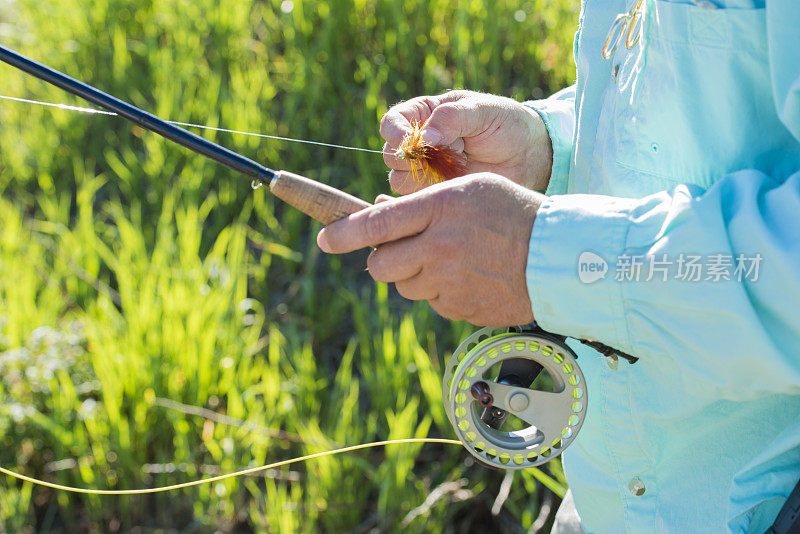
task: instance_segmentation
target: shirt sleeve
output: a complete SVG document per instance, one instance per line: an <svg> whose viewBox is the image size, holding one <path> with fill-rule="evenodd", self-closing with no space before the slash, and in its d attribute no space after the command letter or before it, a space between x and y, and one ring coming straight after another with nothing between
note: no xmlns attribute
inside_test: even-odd
<svg viewBox="0 0 800 534"><path fill-rule="evenodd" d="M546 99L531 101L523 103L539 113L543 120L550 136L553 150L553 164L547 194L562 194L567 192L567 188L574 138L576 117L575 112L575 86L573 85L558 92Z"/></svg>
<svg viewBox="0 0 800 534"><path fill-rule="evenodd" d="M562 334L597 340L641 358L673 357L716 392L739 400L780 392L800 394L800 171L781 181L755 170L743 170L722 177L708 190L686 184L642 199L626 199L595 195L563 195L547 198L537 214L531 237L527 270L528 287L535 318L543 328ZM797 9L794 0L770 0L767 4L771 74L775 105L782 122L800 141L800 64L797 60L800 36L796 29ZM701 267L700 279L690 265L696 257Z"/></svg>

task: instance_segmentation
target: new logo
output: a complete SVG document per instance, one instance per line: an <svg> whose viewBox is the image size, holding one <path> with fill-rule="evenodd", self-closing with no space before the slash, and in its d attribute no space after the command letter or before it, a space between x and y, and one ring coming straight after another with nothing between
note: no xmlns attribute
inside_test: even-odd
<svg viewBox="0 0 800 534"><path fill-rule="evenodd" d="M593 283L604 278L608 270L608 264L603 258L593 252L585 251L579 256L578 263L578 275L581 282L587 284Z"/></svg>

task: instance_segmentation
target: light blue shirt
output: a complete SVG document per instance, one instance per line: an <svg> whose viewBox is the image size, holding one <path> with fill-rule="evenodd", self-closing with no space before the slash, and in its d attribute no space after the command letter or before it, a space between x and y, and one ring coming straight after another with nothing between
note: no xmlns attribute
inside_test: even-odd
<svg viewBox="0 0 800 534"><path fill-rule="evenodd" d="M531 238L526 276L534 314L541 327L562 334L596 340L641 358L637 363L607 361L589 349L577 349L589 392L586 422L574 443L563 455L564 469L586 532L763 533L800 477L800 0L674 1L646 0L641 40L630 49L621 43L611 60L602 59L601 50L612 22L619 13L627 13L633 0L584 0L575 46L577 85L546 100L531 103L544 118L553 143L554 159L548 200L538 212ZM594 281L604 262L609 266L604 277Z"/></svg>

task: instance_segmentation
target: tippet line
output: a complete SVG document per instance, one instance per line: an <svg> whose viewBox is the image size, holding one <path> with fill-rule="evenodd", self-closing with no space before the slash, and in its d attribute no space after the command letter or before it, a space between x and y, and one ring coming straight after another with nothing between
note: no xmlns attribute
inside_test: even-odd
<svg viewBox="0 0 800 534"><path fill-rule="evenodd" d="M179 126L189 127L257 137L322 146L340 149L359 151L372 153L383 154L384 151L321 142L308 140L284 137L266 134L229 129L176 121L166 121L172 124ZM92 108L40 101L4 95L0 95L0 99L50 107L70 111L94 114L99 114L117 116L117 113Z"/></svg>

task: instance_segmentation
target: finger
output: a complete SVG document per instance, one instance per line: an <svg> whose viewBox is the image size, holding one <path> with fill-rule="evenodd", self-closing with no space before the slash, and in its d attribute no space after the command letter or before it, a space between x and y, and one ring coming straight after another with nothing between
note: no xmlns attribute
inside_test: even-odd
<svg viewBox="0 0 800 534"><path fill-rule="evenodd" d="M393 171L389 172L389 180L392 191L402 195L407 195L418 191L426 187L431 184L422 177L421 171L417 171L416 176L414 172L406 171Z"/></svg>
<svg viewBox="0 0 800 534"><path fill-rule="evenodd" d="M383 156L385 164L391 169L404 170L410 170L412 163L408 160L395 157L396 149L387 143L383 147Z"/></svg>
<svg viewBox="0 0 800 534"><path fill-rule="evenodd" d="M321 230L317 237L317 243L325 253L344 253L393 241L418 234L425 230L432 220L433 214L432 196L421 192L377 204L332 223Z"/></svg>
<svg viewBox="0 0 800 534"><path fill-rule="evenodd" d="M479 98L463 98L458 100L445 102L437 106L432 112L422 133L425 140L434 145L453 145L459 138L472 137L482 133L487 129L487 117L485 111L480 105Z"/></svg>
<svg viewBox="0 0 800 534"><path fill-rule="evenodd" d="M399 103L388 110L381 120L380 129L381 136L391 145L396 147L399 146L403 138L411 129L411 121L417 121L423 124L430 116L432 111L441 100L441 96L437 97L429 96L421 96Z"/></svg>
<svg viewBox="0 0 800 534"><path fill-rule="evenodd" d="M395 287L400 295L409 300L437 300L440 294L424 279L426 278L420 274L410 279L396 282Z"/></svg>
<svg viewBox="0 0 800 534"><path fill-rule="evenodd" d="M459 300L448 299L446 295L439 294L438 298L428 300L429 304L438 314L447 319L455 321L466 321L473 323L473 321L480 321L480 317L476 313L476 309L473 304Z"/></svg>
<svg viewBox="0 0 800 534"><path fill-rule="evenodd" d="M387 195L383 194L379 194L376 198L374 203L376 204L387 201L392 200L394 197Z"/></svg>
<svg viewBox="0 0 800 534"><path fill-rule="evenodd" d="M413 238L406 238L398 241L383 244L371 252L367 260L367 265L370 275L377 281L387 283L403 281L415 277L422 269L422 256L417 249L418 245Z"/></svg>
<svg viewBox="0 0 800 534"><path fill-rule="evenodd" d="M435 298L427 299L431 308L444 318L451 320L463 320L465 319L460 312L443 302L438 294Z"/></svg>

